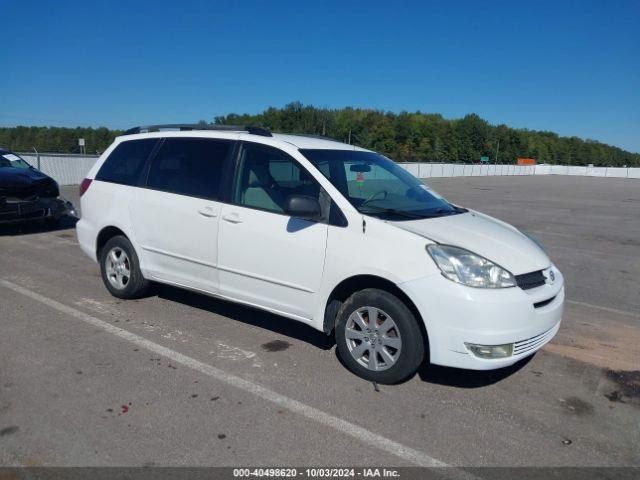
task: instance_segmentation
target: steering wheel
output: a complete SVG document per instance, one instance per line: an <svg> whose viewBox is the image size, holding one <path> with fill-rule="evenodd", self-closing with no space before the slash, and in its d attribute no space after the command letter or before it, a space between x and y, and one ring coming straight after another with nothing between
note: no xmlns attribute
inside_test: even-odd
<svg viewBox="0 0 640 480"><path fill-rule="evenodd" d="M383 189L374 193L365 199L360 205L361 206L365 205L370 202L374 200L378 195L383 194L383 199L386 199L388 195L388 191L387 191Z"/></svg>

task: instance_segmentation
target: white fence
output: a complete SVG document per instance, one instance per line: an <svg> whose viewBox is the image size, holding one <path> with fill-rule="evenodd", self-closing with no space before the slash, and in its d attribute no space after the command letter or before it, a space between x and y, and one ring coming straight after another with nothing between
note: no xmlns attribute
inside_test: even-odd
<svg viewBox="0 0 640 480"><path fill-rule="evenodd" d="M529 166L511 165L476 165L441 163L402 163L398 164L417 177L422 178L454 177L469 176L501 176L524 175L567 175L601 177L632 178L640 178L640 168L571 166L561 165L533 165Z"/></svg>
<svg viewBox="0 0 640 480"><path fill-rule="evenodd" d="M516 165L477 165L446 163L403 163L398 164L417 177L422 178L477 176L546 175L568 175L602 177L631 178L640 179L640 168L598 167L551 165L520 166ZM99 157L87 155L55 154L40 154L38 163L38 156L33 153L19 153L25 160L45 173L51 176L61 185L78 185Z"/></svg>
<svg viewBox="0 0 640 480"><path fill-rule="evenodd" d="M48 153L36 155L35 153L18 153L22 158L33 166L55 179L61 185L78 185L86 175L97 160L99 156L89 155L61 154L56 154Z"/></svg>

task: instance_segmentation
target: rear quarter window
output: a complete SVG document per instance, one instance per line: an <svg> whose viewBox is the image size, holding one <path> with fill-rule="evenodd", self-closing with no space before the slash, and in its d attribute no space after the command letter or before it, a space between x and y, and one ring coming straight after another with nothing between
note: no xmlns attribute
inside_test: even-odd
<svg viewBox="0 0 640 480"><path fill-rule="evenodd" d="M220 186L225 162L233 146L233 142L228 140L176 137L178 138L166 138L151 164L147 180L147 187L153 189L165 192L213 200L218 200L220 191Z"/></svg>
<svg viewBox="0 0 640 480"><path fill-rule="evenodd" d="M96 180L128 185L137 185L144 166L152 151L159 139L144 139L142 140L131 140L122 142L113 150L100 169L96 176Z"/></svg>

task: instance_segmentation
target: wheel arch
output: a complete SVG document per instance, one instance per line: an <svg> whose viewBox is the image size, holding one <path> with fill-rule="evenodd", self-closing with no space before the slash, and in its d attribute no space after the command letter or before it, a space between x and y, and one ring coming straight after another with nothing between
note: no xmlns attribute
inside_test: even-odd
<svg viewBox="0 0 640 480"><path fill-rule="evenodd" d="M98 234L96 241L96 258L100 259L100 253L102 249L109 239L119 235L129 239L128 235L119 228L115 226L110 225L102 228Z"/></svg>
<svg viewBox="0 0 640 480"><path fill-rule="evenodd" d="M427 360L429 353L429 337L422 316L414 302L411 299L398 285L387 279L376 275L366 274L352 276L343 280L333 289L326 302L323 323L323 330L325 334L332 335L335 327L336 317L341 305L349 296L358 291L370 288L376 288L392 294L399 298L411 311L417 320L425 341L426 352Z"/></svg>

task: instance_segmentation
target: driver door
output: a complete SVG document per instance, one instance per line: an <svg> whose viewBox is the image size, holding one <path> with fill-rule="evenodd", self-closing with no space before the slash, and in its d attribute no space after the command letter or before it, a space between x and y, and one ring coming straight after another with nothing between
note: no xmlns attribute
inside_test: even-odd
<svg viewBox="0 0 640 480"><path fill-rule="evenodd" d="M320 185L294 159L281 150L260 144L245 142L241 147L234 177L231 203L222 205L219 229L219 270L220 290L223 295L247 303L263 307L303 320L308 320L312 317L315 296L321 284L326 248L328 224L308 221L290 217L283 211L288 195L297 194L319 197Z"/></svg>

